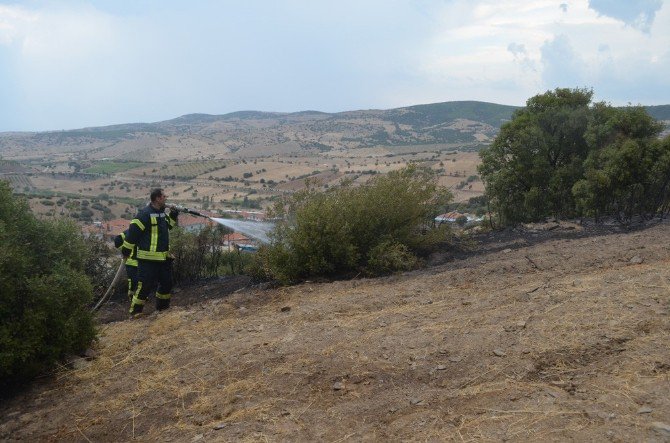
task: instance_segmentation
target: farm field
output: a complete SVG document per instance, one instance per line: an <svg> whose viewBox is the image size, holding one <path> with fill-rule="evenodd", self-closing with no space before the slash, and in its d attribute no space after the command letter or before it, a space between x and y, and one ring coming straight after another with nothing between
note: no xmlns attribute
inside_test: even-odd
<svg viewBox="0 0 670 443"><path fill-rule="evenodd" d="M128 209L146 201L150 188L158 186L165 188L171 201L191 207L213 209L237 208L245 200L257 208L265 207L278 196L304 189L306 179L325 187L337 186L343 179L351 179L356 183L364 183L376 174L399 169L411 162L431 167L438 172L440 185L450 188L456 202L464 202L483 193L483 184L478 178L465 183L468 178L475 176L479 158L477 152L435 151L432 146L430 151L393 154L380 150L378 155L344 157L319 154L191 161L143 162L96 161L90 159L80 163L88 166L79 173L74 172L72 160L51 160L43 173L36 167L26 174L6 174L16 191L36 195L31 204L38 214L54 214L53 208L41 205L39 194L77 196L83 199L91 199L103 194L113 201L132 199L132 203L112 208L112 215L121 216L127 213Z"/></svg>

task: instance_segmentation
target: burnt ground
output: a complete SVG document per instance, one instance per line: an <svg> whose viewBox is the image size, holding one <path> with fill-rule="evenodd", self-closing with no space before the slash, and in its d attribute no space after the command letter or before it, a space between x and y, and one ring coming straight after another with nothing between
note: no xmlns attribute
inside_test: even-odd
<svg viewBox="0 0 670 443"><path fill-rule="evenodd" d="M384 278L305 283L291 287L267 289L252 286L241 290L228 281L211 281L176 293L173 309L138 319L101 324L101 336L88 360L80 359L0 406L0 440L49 441L362 441L410 440L417 441L670 441L670 224L663 222L632 230L548 223L481 237L471 251L433 255L430 268Z"/></svg>
<svg viewBox="0 0 670 443"><path fill-rule="evenodd" d="M214 299L221 298L248 287L252 286L252 278L242 275L236 275L204 280L186 286L174 288L170 306L188 306ZM112 294L109 301L100 308L96 316L100 324L102 324L129 319L129 301L126 293L121 290ZM155 311L155 298L152 294L146 303L143 312L149 315Z"/></svg>

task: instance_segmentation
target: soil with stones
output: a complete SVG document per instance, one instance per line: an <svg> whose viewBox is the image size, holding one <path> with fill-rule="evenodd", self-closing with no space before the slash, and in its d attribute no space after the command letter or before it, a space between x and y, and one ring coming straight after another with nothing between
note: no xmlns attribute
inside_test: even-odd
<svg viewBox="0 0 670 443"><path fill-rule="evenodd" d="M388 440L605 441L670 441L670 224L662 223L629 232L607 229L599 233L581 226L556 223L531 226L490 237L483 236L474 252L433 257L432 268L384 278L312 283L277 289L248 288L217 299L213 294L231 293L226 281L214 281L176 293L174 308L139 319L101 324L100 339L86 359L76 359L52 377L44 378L0 406L0 440L126 441L133 439L156 441L384 441ZM178 297L208 298L186 306L179 306Z"/></svg>

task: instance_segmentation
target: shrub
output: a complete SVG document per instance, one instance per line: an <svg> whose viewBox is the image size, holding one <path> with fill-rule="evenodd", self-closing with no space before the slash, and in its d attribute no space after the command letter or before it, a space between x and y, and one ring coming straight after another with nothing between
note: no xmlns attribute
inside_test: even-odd
<svg viewBox="0 0 670 443"><path fill-rule="evenodd" d="M191 282L201 278L212 277L229 273L233 274L240 273L243 267L242 259L237 253L233 253L223 250L224 235L232 231L224 226L218 225L214 227L207 227L197 233L188 232L180 228L172 230L170 234L170 250L174 258L173 279L176 284L182 284Z"/></svg>
<svg viewBox="0 0 670 443"><path fill-rule="evenodd" d="M409 249L406 245L399 243L390 241L386 241L379 244L372 248L368 255L368 263L366 269L369 275L382 275L398 271L406 271L415 268L418 262L417 258Z"/></svg>
<svg viewBox="0 0 670 443"><path fill-rule="evenodd" d="M85 245L77 227L73 224L63 220L51 221L38 221L30 211L25 201L14 198L7 183L0 181L0 288L0 385L7 386L29 379L49 368L59 359L68 354L83 350L95 336L92 317L88 309L92 294L91 285L84 272L87 255Z"/></svg>
<svg viewBox="0 0 670 443"><path fill-rule="evenodd" d="M437 231L438 236L427 234L433 218L448 202L451 197L447 189L437 187L435 174L428 169L411 165L403 169L372 178L367 184L355 187L349 182L339 187L322 192L308 184L307 189L277 203L274 208L274 215L284 220L277 224L271 244L258 252L270 277L285 282L293 281L310 276L329 276L355 271L368 272L371 251L383 243L405 246L409 255L427 251L446 239L448 232L444 229ZM385 269L389 272L393 271L391 264L400 262L391 260ZM397 247L385 246L397 252L401 250ZM403 265L394 270L405 269Z"/></svg>
<svg viewBox="0 0 670 443"><path fill-rule="evenodd" d="M102 239L95 236L84 238L85 249L84 272L89 278L91 282L93 293L97 295L102 295L112 282L115 272L120 264L120 256L116 250L111 249L109 243Z"/></svg>

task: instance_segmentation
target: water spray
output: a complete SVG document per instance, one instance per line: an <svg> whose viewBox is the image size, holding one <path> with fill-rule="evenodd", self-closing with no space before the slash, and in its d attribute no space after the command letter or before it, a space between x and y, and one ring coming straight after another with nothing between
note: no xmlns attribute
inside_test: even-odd
<svg viewBox="0 0 670 443"><path fill-rule="evenodd" d="M223 218L211 217L194 210L182 206L177 205L169 207L170 208L196 216L206 218L216 223L227 227L233 230L244 234L262 243L270 243L269 234L274 228L276 224L267 222L258 222L235 220Z"/></svg>

